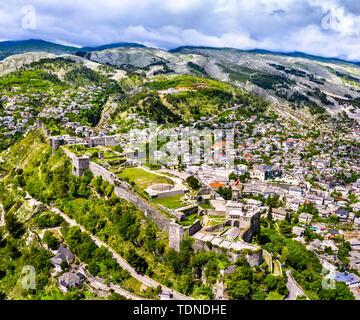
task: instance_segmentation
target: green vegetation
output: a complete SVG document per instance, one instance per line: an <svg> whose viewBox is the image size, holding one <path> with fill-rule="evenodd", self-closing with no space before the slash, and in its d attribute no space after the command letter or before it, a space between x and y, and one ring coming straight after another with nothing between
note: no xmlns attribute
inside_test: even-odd
<svg viewBox="0 0 360 320"><path fill-rule="evenodd" d="M265 229L263 228L259 237L259 241L263 248L264 248L274 256L279 258L280 262L293 270L292 274L298 283L312 299L322 299L329 294L336 298L335 294L340 293L337 291L329 291L322 288L322 266L316 254L311 251L308 251L302 243L291 239L287 239L278 234L275 230ZM352 297L352 294L346 286L348 297ZM342 293L340 294L343 296L346 294Z"/></svg>
<svg viewBox="0 0 360 320"><path fill-rule="evenodd" d="M267 102L247 92L245 92L231 85L213 80L186 75L179 76L158 77L149 81L142 86L143 90L132 97L125 99L115 113L123 112L130 113L136 113L157 121L159 123L174 123L187 122L193 119L198 120L202 117L208 117L218 115L227 108L231 108L236 104L242 105L242 112L264 113L268 105ZM158 91L179 87L184 88L187 91L159 96Z"/></svg>
<svg viewBox="0 0 360 320"><path fill-rule="evenodd" d="M167 248L167 236L162 232L138 210L132 205L114 195L112 190L110 197L105 198L106 193L111 191L100 180L94 177L87 170L81 178L77 178L71 175L71 164L68 158L62 153L61 148L53 157L49 146L41 142L43 138L39 131L34 131L18 145L11 149L9 153L8 163L24 168L20 171L14 170L6 179L6 183L0 184L5 191L0 193L2 195L15 193L9 199L5 207L22 205L16 203L22 195L16 193L17 186L13 184L13 188L9 189L5 187L15 182L18 176L22 176L25 190L29 192L31 196L48 204L54 203L60 210L83 226L90 232L111 246L114 250L127 259L136 270L145 274L168 286L187 294L202 295L211 293L207 288L188 266L191 260L197 257L191 248L189 240L183 242L180 254ZM80 260L85 262L90 273L100 276L120 284L125 288L137 294L154 298L157 290L147 290L141 293L141 287L138 282L131 278L117 265L104 248L97 248L88 233L83 232L77 227L70 228L62 221L60 230L68 247L78 256ZM213 283L219 274L219 268L213 265L206 274L208 282ZM25 150L29 148L34 152L33 156L24 155L17 161L17 150ZM49 246L55 246L55 235L47 233L45 239ZM226 256L221 256L221 261L224 266L229 264ZM19 230L19 222L14 221L14 229ZM104 192L104 196L98 195L97 188ZM45 213L35 217L39 218L50 213ZM72 298L81 298L83 295L76 295ZM139 222L145 220L145 226Z"/></svg>
<svg viewBox="0 0 360 320"><path fill-rule="evenodd" d="M184 197L184 195L176 195L178 196L173 196L161 198L158 198L152 199L152 202L156 204L159 204L170 209L175 209L183 207L187 205L187 202L181 199L185 198Z"/></svg>
<svg viewBox="0 0 360 320"><path fill-rule="evenodd" d="M254 300L281 300L288 292L285 279L281 277L277 277L261 270L260 268L250 268L248 262L244 259L239 259L237 262L237 268L235 272L227 276L226 283L227 284L229 293L232 299L237 300L251 299Z"/></svg>
<svg viewBox="0 0 360 320"><path fill-rule="evenodd" d="M172 180L168 178L152 173L149 172L140 168L127 168L122 171L122 172L118 174L119 178L123 180L133 184L135 189L142 191L144 190L153 184L161 183L166 184L173 184Z"/></svg>

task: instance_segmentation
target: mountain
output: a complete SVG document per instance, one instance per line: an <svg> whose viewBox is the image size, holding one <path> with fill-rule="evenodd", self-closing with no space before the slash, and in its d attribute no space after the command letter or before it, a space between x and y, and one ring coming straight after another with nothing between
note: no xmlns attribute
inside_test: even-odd
<svg viewBox="0 0 360 320"><path fill-rule="evenodd" d="M121 42L119 43L112 43L100 46L94 47L85 47L81 48L81 51L85 51L89 52L94 51L100 51L114 48L125 47L132 47L143 48L147 47L141 44L129 42Z"/></svg>
<svg viewBox="0 0 360 320"><path fill-rule="evenodd" d="M32 52L46 52L58 55L68 53L72 54L80 50L79 48L67 46L45 41L44 40L30 39L31 40L11 41L6 41L0 42L0 60L2 60L9 56L17 54Z"/></svg>
<svg viewBox="0 0 360 320"><path fill-rule="evenodd" d="M288 56L308 59L313 60L318 60L324 62L336 62L345 63L360 64L360 62L356 61L351 61L337 58L333 57L325 57L313 55L297 51L291 52L269 51L270 50L260 49L244 50L227 47L218 47L196 46L181 46L176 48L168 50L169 52L174 53L179 53L189 51L194 51L198 49L207 50L217 50L215 51L223 50L223 51L227 50L231 50L236 51L240 53L247 53L266 54L271 55Z"/></svg>
<svg viewBox="0 0 360 320"><path fill-rule="evenodd" d="M330 115L334 116L344 111L351 117L360 118L360 65L337 59L319 57L297 52L289 53L272 52L264 50L254 50L248 51L230 48L196 47L189 46L181 47L168 51L156 48L151 48L135 43L115 43L97 47L85 47L81 49L59 45L40 40L6 42L0 43L0 52L4 56L17 51L29 53L14 55L0 62L1 74L14 71L14 63L19 66L46 58L53 58L60 55L75 60L91 69L97 69L101 66L114 67L107 71L113 79L119 80L130 76L136 75L145 81L161 76L169 78L180 75L190 75L214 80L227 83L249 92L269 101L275 111L300 122L311 121L315 118ZM33 52L29 51L45 51L45 53ZM142 88L132 88L137 91Z"/></svg>

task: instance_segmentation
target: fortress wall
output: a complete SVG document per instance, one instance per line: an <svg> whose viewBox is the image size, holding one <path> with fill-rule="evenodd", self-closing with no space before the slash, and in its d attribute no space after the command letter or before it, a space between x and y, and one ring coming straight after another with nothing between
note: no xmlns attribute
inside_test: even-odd
<svg viewBox="0 0 360 320"><path fill-rule="evenodd" d="M193 235L200 230L201 230L202 227L199 220L196 220L194 224L190 226L184 228L185 231L188 231L189 236L192 236Z"/></svg>
<svg viewBox="0 0 360 320"><path fill-rule="evenodd" d="M97 177L100 176L105 180L112 184L114 184L114 180L116 179L116 175L111 172L107 170L101 166L93 162L90 162L89 169L93 174L93 175Z"/></svg>
<svg viewBox="0 0 360 320"><path fill-rule="evenodd" d="M136 194L131 190L131 186L121 180L113 173L95 163L90 161L88 169L97 177L100 176L105 180L114 185L114 193L119 197L131 203L144 213L145 216L152 221L162 230L169 234L169 247L179 251L180 249L180 244L187 232L191 236L201 229L201 223L197 220L192 226L184 227L176 223L174 219L170 219L150 204L147 201ZM62 148L65 154L72 160L75 158L75 154L64 148Z"/></svg>
<svg viewBox="0 0 360 320"><path fill-rule="evenodd" d="M196 239L195 240L192 246L192 247L195 252L198 252L202 250L207 251L214 251L219 254L223 253L224 251L225 250L227 255L231 261L236 262L239 257L241 254L241 252L235 252L231 250L227 250L219 247L213 245L210 250L205 241L200 240ZM262 249L252 251L246 254L245 257L248 262L251 266L260 266L263 262L263 258Z"/></svg>

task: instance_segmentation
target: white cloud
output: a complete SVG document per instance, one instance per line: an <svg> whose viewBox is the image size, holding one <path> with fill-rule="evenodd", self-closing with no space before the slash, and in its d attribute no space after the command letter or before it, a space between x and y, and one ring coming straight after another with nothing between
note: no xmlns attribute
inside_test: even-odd
<svg viewBox="0 0 360 320"><path fill-rule="evenodd" d="M17 0L10 3L4 2L0 3L0 38L12 39L40 38L61 43L84 45L98 45L111 42L132 41L165 48L171 48L182 45L224 46L242 49L252 49L256 48L281 51L302 51L314 54L360 60L360 1L346 0L215 0L101 0L92 0L77 2L72 0L34 1ZM24 30L21 26L21 8L30 3L37 9L37 30Z"/></svg>

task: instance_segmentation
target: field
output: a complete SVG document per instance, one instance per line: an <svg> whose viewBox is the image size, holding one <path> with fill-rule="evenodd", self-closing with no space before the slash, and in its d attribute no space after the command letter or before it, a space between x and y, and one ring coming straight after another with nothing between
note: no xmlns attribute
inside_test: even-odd
<svg viewBox="0 0 360 320"><path fill-rule="evenodd" d="M126 181L132 182L135 184L134 187L140 189L140 190L144 190L154 183L157 184L157 183L172 184L172 180L171 179L156 175L148 172L142 169L136 168L127 168L129 169L125 169L120 173L118 175L119 178Z"/></svg>
<svg viewBox="0 0 360 320"><path fill-rule="evenodd" d="M176 195L178 196L173 196L162 198L156 198L151 201L155 204L159 204L169 209L175 209L183 207L187 205L188 204L180 199L184 198L184 195Z"/></svg>

